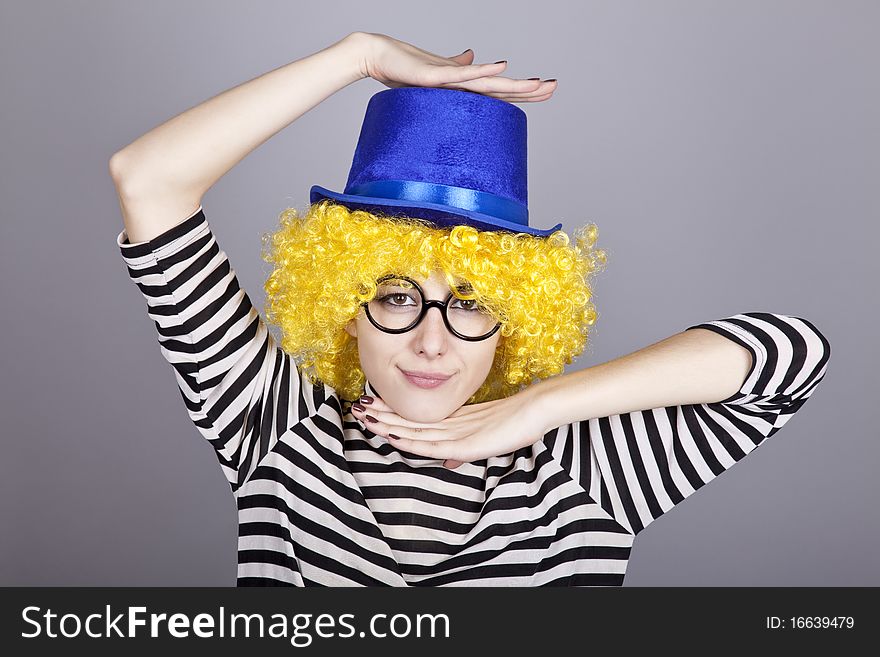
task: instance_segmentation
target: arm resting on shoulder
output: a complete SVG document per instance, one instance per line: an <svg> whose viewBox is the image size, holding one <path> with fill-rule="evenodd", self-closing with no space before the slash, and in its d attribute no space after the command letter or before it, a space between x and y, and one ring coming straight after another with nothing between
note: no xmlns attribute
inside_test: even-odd
<svg viewBox="0 0 880 657"><path fill-rule="evenodd" d="M537 405L547 418L547 430L573 422L648 409L689 404L712 403L728 398L740 389L753 365L753 359L749 350L718 334L706 329L690 329L674 335L637 351L602 364L554 377L537 383L539 401Z"/></svg>

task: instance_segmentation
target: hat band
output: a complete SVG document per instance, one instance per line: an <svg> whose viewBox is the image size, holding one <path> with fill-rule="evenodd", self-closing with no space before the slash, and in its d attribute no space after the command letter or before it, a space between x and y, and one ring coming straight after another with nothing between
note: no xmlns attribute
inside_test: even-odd
<svg viewBox="0 0 880 657"><path fill-rule="evenodd" d="M493 216L519 225L528 226L528 208L517 202L494 194L466 188L433 183L403 180L380 180L360 184L346 189L345 194L445 205L460 209Z"/></svg>

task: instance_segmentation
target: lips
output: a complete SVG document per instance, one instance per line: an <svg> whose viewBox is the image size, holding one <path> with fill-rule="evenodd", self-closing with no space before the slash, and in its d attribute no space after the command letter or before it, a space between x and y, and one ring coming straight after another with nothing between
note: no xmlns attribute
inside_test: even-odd
<svg viewBox="0 0 880 657"><path fill-rule="evenodd" d="M419 388L427 389L434 388L444 384L449 379L451 375L446 375L432 374L428 377L418 376L416 372L410 373L410 371L400 369L405 379L411 384ZM444 378L435 378L443 375Z"/></svg>
<svg viewBox="0 0 880 657"><path fill-rule="evenodd" d="M407 370L400 368L402 372L408 376L415 378L439 381L444 381L451 377L451 375L447 375L440 373Z"/></svg>

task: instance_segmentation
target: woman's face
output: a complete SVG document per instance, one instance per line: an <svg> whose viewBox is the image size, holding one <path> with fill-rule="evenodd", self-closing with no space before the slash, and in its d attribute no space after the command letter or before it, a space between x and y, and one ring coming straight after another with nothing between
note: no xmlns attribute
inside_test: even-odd
<svg viewBox="0 0 880 657"><path fill-rule="evenodd" d="M432 307L416 327L405 333L391 334L377 328L368 320L364 308L346 327L346 331L357 339L361 367L371 385L386 403L400 416L411 421L430 422L442 420L460 408L482 385L490 371L501 335L500 329L488 338L480 341L468 341L460 339L447 330L439 308ZM426 300L445 300L452 291L441 271L437 270L426 280L416 280L422 289ZM434 388L423 388L414 384L404 375L403 370L452 375L445 382Z"/></svg>

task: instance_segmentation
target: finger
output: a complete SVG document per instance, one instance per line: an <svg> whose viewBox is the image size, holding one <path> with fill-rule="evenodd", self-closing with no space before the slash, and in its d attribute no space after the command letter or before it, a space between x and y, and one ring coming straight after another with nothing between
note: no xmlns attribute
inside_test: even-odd
<svg viewBox="0 0 880 657"><path fill-rule="evenodd" d="M496 97L503 95L527 97L532 96L545 95L556 90L557 85L557 81L539 80L538 81L528 80L529 83L538 85L529 90L504 92L496 92Z"/></svg>
<svg viewBox="0 0 880 657"><path fill-rule="evenodd" d="M394 435L400 438L404 438L418 442L443 442L457 440L460 438L460 434L455 434L448 431L429 431L425 430L419 431L409 428L386 424L387 430L383 435Z"/></svg>
<svg viewBox="0 0 880 657"><path fill-rule="evenodd" d="M363 411L352 407L352 414L359 419L363 420L370 429L377 433L382 433L375 427L380 427L384 428L390 426L411 431L417 428L424 432L431 430L441 431L449 427L442 423L427 423L410 421L401 417L396 413L390 410L385 411L374 408L370 405ZM367 415L376 420L376 423L367 418Z"/></svg>
<svg viewBox="0 0 880 657"><path fill-rule="evenodd" d="M539 93L545 93L556 89L557 82L522 80L515 80L499 76L489 76L465 82L462 86L469 90L486 95L515 95Z"/></svg>
<svg viewBox="0 0 880 657"><path fill-rule="evenodd" d="M410 421L401 417L386 403L381 398L364 395L357 401L366 411L378 419L382 419L377 416L377 412L386 412L392 415L386 419L392 422L398 422L402 424L409 423L411 427L449 429L455 424L457 419L463 416L470 416L476 413L485 413L491 409L493 402L464 405L439 422L429 423ZM364 413L353 407L351 412L359 417L363 417Z"/></svg>
<svg viewBox="0 0 880 657"><path fill-rule="evenodd" d="M464 462L460 461L451 459L446 459L443 464L443 466L449 469L454 469L460 466Z"/></svg>
<svg viewBox="0 0 880 657"><path fill-rule="evenodd" d="M553 92L543 95L531 97L503 96L497 96L493 94L487 94L493 97L512 103L534 102L538 102L546 100L552 97Z"/></svg>
<svg viewBox="0 0 880 657"><path fill-rule="evenodd" d="M503 71L506 67L506 62L498 62L500 63L458 66L446 65L430 67L425 74L429 86L440 86L474 80L496 75Z"/></svg>
<svg viewBox="0 0 880 657"><path fill-rule="evenodd" d="M393 445L399 449L413 454L430 458L461 460L459 461L469 460L466 454L462 454L462 446L460 442L452 441L422 441L414 440L404 437L392 437L398 434L393 434L389 436L389 443Z"/></svg>
<svg viewBox="0 0 880 657"><path fill-rule="evenodd" d="M457 63L461 65L468 65L472 64L474 57L474 53L472 49L468 49L463 52L448 59Z"/></svg>
<svg viewBox="0 0 880 657"><path fill-rule="evenodd" d="M368 409L375 409L378 411L386 411L391 410L389 406L380 397L367 395L365 394L354 402Z"/></svg>
<svg viewBox="0 0 880 657"><path fill-rule="evenodd" d="M371 430L384 436L390 437L392 435L412 441L421 443L428 442L446 442L456 440L461 437L461 432L453 432L446 430L430 429L423 427L407 427L390 422L384 422L377 419L377 422L368 424Z"/></svg>
<svg viewBox="0 0 880 657"><path fill-rule="evenodd" d="M519 89L512 89L506 93L512 94L527 95L539 93L546 93L549 87L545 82L539 79L535 80L522 80L518 79L509 81L517 83L523 88ZM507 78L500 77L501 80L507 80Z"/></svg>
<svg viewBox="0 0 880 657"><path fill-rule="evenodd" d="M364 408L369 412L371 411L380 412L393 412L393 409L378 396L372 396L364 394L359 399L354 402Z"/></svg>
<svg viewBox="0 0 880 657"><path fill-rule="evenodd" d="M399 436L403 436L416 441L444 441L456 439L461 432L453 432L443 425L437 426L429 424L411 422L402 418L393 412L381 412L373 410L367 411L359 411L353 408L352 413L373 433L383 436L387 436L392 433Z"/></svg>
<svg viewBox="0 0 880 657"><path fill-rule="evenodd" d="M407 46L417 53L421 54L425 58L440 65L446 64L451 60L456 60L466 55L471 61L473 58L473 52L470 48L460 53L451 57L446 57L417 47L407 43Z"/></svg>

